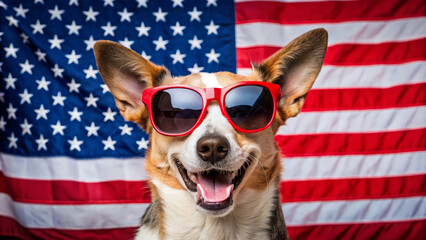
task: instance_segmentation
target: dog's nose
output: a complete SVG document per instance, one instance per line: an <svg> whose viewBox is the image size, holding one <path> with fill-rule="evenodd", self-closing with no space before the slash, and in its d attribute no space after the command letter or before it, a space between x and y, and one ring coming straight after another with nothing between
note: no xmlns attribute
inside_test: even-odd
<svg viewBox="0 0 426 240"><path fill-rule="evenodd" d="M203 161L207 161L212 163L213 164L216 162L223 160L226 156L229 150L229 144L228 140L224 137L220 136L205 136L201 138L200 138L197 143L197 152L200 157Z"/></svg>

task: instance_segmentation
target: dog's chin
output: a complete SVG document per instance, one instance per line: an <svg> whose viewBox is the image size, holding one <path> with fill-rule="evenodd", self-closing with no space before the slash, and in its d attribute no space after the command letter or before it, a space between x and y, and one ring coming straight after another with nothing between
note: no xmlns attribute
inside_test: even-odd
<svg viewBox="0 0 426 240"><path fill-rule="evenodd" d="M185 184L188 191L192 192L195 197L195 201L199 210L208 214L219 217L224 216L231 212L234 206L234 194L238 189L246 176L246 173L253 160L249 157L237 171L226 171L214 169L210 169L206 171L198 172L191 172L187 170L179 159L174 159L174 162L182 179Z"/></svg>

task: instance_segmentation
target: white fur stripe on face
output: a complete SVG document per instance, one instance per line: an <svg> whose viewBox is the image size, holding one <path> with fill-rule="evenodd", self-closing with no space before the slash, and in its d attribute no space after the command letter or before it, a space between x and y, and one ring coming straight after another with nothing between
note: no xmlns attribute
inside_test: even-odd
<svg viewBox="0 0 426 240"><path fill-rule="evenodd" d="M202 81L206 88L222 88L223 86L219 83L217 78L214 74L208 73L200 73L201 77L201 81Z"/></svg>

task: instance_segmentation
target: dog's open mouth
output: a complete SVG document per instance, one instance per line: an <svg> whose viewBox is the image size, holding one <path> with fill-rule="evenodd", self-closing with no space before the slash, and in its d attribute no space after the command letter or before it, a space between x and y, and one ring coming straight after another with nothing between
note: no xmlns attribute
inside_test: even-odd
<svg viewBox="0 0 426 240"><path fill-rule="evenodd" d="M232 196L232 192L238 188L242 181L246 172L252 161L250 159L245 162L241 168L236 171L211 170L197 173L189 172L178 159L174 159L175 163L183 180L190 191L194 192L198 192L197 204L204 209L211 211L217 211L225 209L233 204Z"/></svg>

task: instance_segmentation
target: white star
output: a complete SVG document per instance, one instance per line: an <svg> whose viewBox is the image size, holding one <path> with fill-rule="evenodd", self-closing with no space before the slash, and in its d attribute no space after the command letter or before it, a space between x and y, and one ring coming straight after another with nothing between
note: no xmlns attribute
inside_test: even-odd
<svg viewBox="0 0 426 240"><path fill-rule="evenodd" d="M179 22L177 22L175 26L171 26L171 28L173 31L173 36L174 36L178 34L182 36L183 36L183 31L186 27L185 26L181 26Z"/></svg>
<svg viewBox="0 0 426 240"><path fill-rule="evenodd" d="M28 93L27 89L24 89L24 92L18 95L22 98L21 99L20 103L21 105L26 102L30 104L31 104L31 100L29 99L34 95L29 93Z"/></svg>
<svg viewBox="0 0 426 240"><path fill-rule="evenodd" d="M15 58L17 58L16 52L19 51L19 48L14 48L13 44L11 42L9 46L10 47L6 47L4 48L6 52L6 56L4 57L8 57L11 56Z"/></svg>
<svg viewBox="0 0 426 240"><path fill-rule="evenodd" d="M166 22L165 16L169 13L167 12L162 12L162 9L160 8L158 8L158 12L153 12L153 13L156 18L156 22L162 21Z"/></svg>
<svg viewBox="0 0 426 240"><path fill-rule="evenodd" d="M34 68L34 65L33 64L29 64L29 61L27 60L26 59L25 63L21 63L19 64L21 68L21 72L20 73L22 74L26 72L30 74L31 76L32 74L32 68Z"/></svg>
<svg viewBox="0 0 426 240"><path fill-rule="evenodd" d="M145 149L149 148L148 147L149 141L144 139L143 136L140 141L136 141L136 142L138 146L138 150Z"/></svg>
<svg viewBox="0 0 426 240"><path fill-rule="evenodd" d="M106 26L104 26L100 27L104 30L104 36L111 35L111 36L115 36L114 33L114 32L117 27L115 26L111 26L111 23L109 22L108 21Z"/></svg>
<svg viewBox="0 0 426 240"><path fill-rule="evenodd" d="M86 51L90 51L88 50L93 49L93 47L96 42L93 38L92 34L89 39L90 40L84 40L84 42L87 46L86 49Z"/></svg>
<svg viewBox="0 0 426 240"><path fill-rule="evenodd" d="M179 6L183 8L184 7L182 2L185 0L172 0L173 2L173 6L171 7L176 8L174 7Z"/></svg>
<svg viewBox="0 0 426 240"><path fill-rule="evenodd" d="M42 80L36 80L36 81L38 85L37 89L39 89L37 90L43 89L47 91L48 91L48 86L51 82L50 81L46 81L45 77L44 76L40 79Z"/></svg>
<svg viewBox="0 0 426 240"><path fill-rule="evenodd" d="M9 102L9 107L6 109L8 113L8 119L16 119L16 114L17 108L14 108L12 104L10 103Z"/></svg>
<svg viewBox="0 0 426 240"><path fill-rule="evenodd" d="M14 9L16 12L16 16L23 16L21 17L26 18L26 15L25 14L29 11L28 9L24 9L21 3L19 6L19 8L14 7Z"/></svg>
<svg viewBox="0 0 426 240"><path fill-rule="evenodd" d="M66 141L70 144L70 151L74 150L81 151L80 145L83 144L83 141L79 141L75 135L73 139L74 140L70 140Z"/></svg>
<svg viewBox="0 0 426 240"><path fill-rule="evenodd" d="M210 53L207 53L206 55L208 58L208 63L211 63L213 61L217 63L219 63L218 57L221 55L219 53L215 53L214 49L211 49Z"/></svg>
<svg viewBox="0 0 426 240"><path fill-rule="evenodd" d="M9 22L9 26L13 26L12 25L16 27L18 27L18 25L19 21L12 16L7 16L6 18Z"/></svg>
<svg viewBox="0 0 426 240"><path fill-rule="evenodd" d="M122 22L126 21L131 22L130 17L135 13L129 12L128 13L127 8L124 8L123 12L118 12L118 13L121 17L120 22Z"/></svg>
<svg viewBox="0 0 426 240"><path fill-rule="evenodd" d="M105 84L101 84L100 86L102 89L102 93L105 94L106 92L110 92L110 91L107 85Z"/></svg>
<svg viewBox="0 0 426 240"><path fill-rule="evenodd" d="M215 25L212 19L210 23L210 24L205 26L205 27L208 31L207 35L208 33L208 35L213 34L217 35L218 33L217 31L219 27L219 25Z"/></svg>
<svg viewBox="0 0 426 240"><path fill-rule="evenodd" d="M114 7L114 3L112 2L115 0L104 0L104 7L108 5L112 7Z"/></svg>
<svg viewBox="0 0 426 240"><path fill-rule="evenodd" d="M211 5L215 6L216 7L217 7L217 3L215 2L218 0L207 0L207 2L206 6L209 7Z"/></svg>
<svg viewBox="0 0 426 240"><path fill-rule="evenodd" d="M133 41L129 41L127 37L122 41L119 41L119 43L128 48L131 48L131 45L135 42Z"/></svg>
<svg viewBox="0 0 426 240"><path fill-rule="evenodd" d="M9 140L9 144L8 146L9 150L11 148L17 148L17 144L18 138L16 138L13 132L12 132L10 137L6 138Z"/></svg>
<svg viewBox="0 0 426 240"><path fill-rule="evenodd" d="M196 37L198 36L193 36L195 37L191 40L188 40L188 41L191 45L191 50L196 49L194 48L201 49L201 44L203 41L204 40L200 40Z"/></svg>
<svg viewBox="0 0 426 240"><path fill-rule="evenodd" d="M198 73L202 71L203 70L205 69L202 67L198 67L197 63L196 65L195 63L193 68L188 68L188 72L189 71L192 73Z"/></svg>
<svg viewBox="0 0 426 240"><path fill-rule="evenodd" d="M142 35L149 36L149 35L148 31L152 28L150 27L146 27L144 23L142 22L140 27L136 27L136 28L138 31L138 37L141 37Z"/></svg>
<svg viewBox="0 0 426 240"><path fill-rule="evenodd" d="M86 16L86 21L94 20L92 21L96 22L96 16L100 13L97 11L93 11L93 9L91 6L88 11L83 11L83 14L87 15Z"/></svg>
<svg viewBox="0 0 426 240"><path fill-rule="evenodd" d="M53 131L52 135L55 135L59 133L59 134L63 136L64 134L63 130L67 127L63 125L61 125L59 119L55 125L50 125L52 129L53 127Z"/></svg>
<svg viewBox="0 0 426 240"><path fill-rule="evenodd" d="M58 92L56 96L52 96L52 97L54 101L53 102L53 106L57 105L58 103L60 106L64 106L64 100L66 100L66 97L62 96L61 93L62 92Z"/></svg>
<svg viewBox="0 0 426 240"><path fill-rule="evenodd" d="M23 43L29 43L29 40L28 42L29 38L23 31L19 36L23 39Z"/></svg>
<svg viewBox="0 0 426 240"><path fill-rule="evenodd" d="M5 131L5 126L7 123L8 122L4 121L4 117L2 115L0 118L0 129L3 131Z"/></svg>
<svg viewBox="0 0 426 240"><path fill-rule="evenodd" d="M34 3L34 4L39 3L44 4L44 0L35 0Z"/></svg>
<svg viewBox="0 0 426 240"><path fill-rule="evenodd" d="M51 15L51 16L50 20L52 20L56 18L61 21L62 20L61 15L66 11L62 10L59 10L57 4L54 9L52 9L48 10Z"/></svg>
<svg viewBox="0 0 426 240"><path fill-rule="evenodd" d="M46 58L45 60L46 53L41 52L41 51L40 49L36 49L38 50L34 53L37 55L38 59L38 61L41 61L46 62Z"/></svg>
<svg viewBox="0 0 426 240"><path fill-rule="evenodd" d="M88 137L92 135L97 136L98 136L97 130L98 132L99 128L97 125L96 127L93 121L90 126L90 127L87 126L85 127L88 132L87 135Z"/></svg>
<svg viewBox="0 0 426 240"><path fill-rule="evenodd" d="M195 8L194 6L193 11L188 11L188 15L189 14L191 18L190 19L191 22L195 20L199 21L199 22L201 21L200 16L201 16L203 12L202 11L198 11L196 7Z"/></svg>
<svg viewBox="0 0 426 240"><path fill-rule="evenodd" d="M0 1L0 7L5 8L3 9L7 10L8 6L2 1Z"/></svg>
<svg viewBox="0 0 426 240"><path fill-rule="evenodd" d="M62 78L63 77L62 73L64 72L64 69L59 68L58 64L55 64L54 68L51 68L51 72L52 70L54 74L54 77L58 77Z"/></svg>
<svg viewBox="0 0 426 240"><path fill-rule="evenodd" d="M69 35L74 34L79 35L79 30L82 28L81 25L76 25L75 20L74 22L73 20L71 25L66 25L66 29L67 27L69 31L68 34Z"/></svg>
<svg viewBox="0 0 426 240"><path fill-rule="evenodd" d="M20 124L20 126L22 129L22 135L29 134L27 135L32 135L30 128L31 129L33 125L34 124L29 124L27 120L28 119L24 119L24 123L22 124Z"/></svg>
<svg viewBox="0 0 426 240"><path fill-rule="evenodd" d="M96 102L97 102L99 98L95 98L91 92L89 96L90 97L87 97L83 98L87 101L87 105L86 105L87 107L92 106L96 108L97 106Z"/></svg>
<svg viewBox="0 0 426 240"><path fill-rule="evenodd" d="M145 8L149 7L147 5L147 1L149 0L136 0L138 3L138 8L141 8L139 7L144 6Z"/></svg>
<svg viewBox="0 0 426 240"><path fill-rule="evenodd" d="M91 77L95 79L97 78L96 75L98 72L98 70L94 70L92 66L91 64L88 69L85 69L83 70L86 75L86 79L92 78Z"/></svg>
<svg viewBox="0 0 426 240"><path fill-rule="evenodd" d="M103 149L104 151L108 149L115 150L114 144L115 146L116 142L117 141L112 140L110 136L109 136L107 140L102 140L102 142L104 145L104 149Z"/></svg>
<svg viewBox="0 0 426 240"><path fill-rule="evenodd" d="M68 64L75 63L75 64L79 64L79 63L78 59L81 58L81 55L76 54L74 49L73 51L72 49L72 53L71 54L67 54L65 55L68 59Z"/></svg>
<svg viewBox="0 0 426 240"><path fill-rule="evenodd" d="M40 151L42 149L47 150L46 144L49 140L48 139L44 139L43 135L41 134L39 139L36 139L36 144L37 142L38 146L37 150Z"/></svg>
<svg viewBox="0 0 426 240"><path fill-rule="evenodd" d="M181 54L180 51L181 50L177 50L175 54L173 54L169 55L173 58L173 64L177 64L175 63L179 62L183 64L184 63L183 58L186 57L186 54Z"/></svg>
<svg viewBox="0 0 426 240"><path fill-rule="evenodd" d="M126 124L123 126L119 126L119 128L121 131L121 135L125 135L126 134L130 136L131 136L131 132L133 129L134 128L130 127Z"/></svg>
<svg viewBox="0 0 426 240"><path fill-rule="evenodd" d="M104 117L105 115L104 119L104 123L105 122L109 120L113 121L115 120L114 116L118 113L111 111L111 108L108 108L107 112L103 112Z"/></svg>
<svg viewBox="0 0 426 240"><path fill-rule="evenodd" d="M80 122L81 120L81 116L83 113L84 112L79 112L77 108L78 107L74 107L73 111L68 111L69 115L71 115L70 121L76 120Z"/></svg>
<svg viewBox="0 0 426 240"><path fill-rule="evenodd" d="M5 82L6 80L6 87L4 88L9 89L11 87L13 89L15 89L15 83L17 80L17 78L13 78L11 74L12 73L9 73L7 78L4 79Z"/></svg>
<svg viewBox="0 0 426 240"><path fill-rule="evenodd" d="M61 50L61 44L65 41L62 39L58 39L58 36L55 34L53 39L48 39L48 42L51 44L50 49L54 49L55 47Z"/></svg>
<svg viewBox="0 0 426 240"><path fill-rule="evenodd" d="M51 110L45 109L43 104L42 103L39 109L35 109L35 111L37 114L36 120L40 120L38 119L43 118L46 120L48 119L47 117L47 113L51 112L49 111Z"/></svg>
<svg viewBox="0 0 426 240"><path fill-rule="evenodd" d="M159 40L154 40L153 42L156 46L155 50L158 51L160 49L166 50L166 43L167 45L169 41L167 40L163 40L163 39L161 35L158 39Z"/></svg>
<svg viewBox="0 0 426 240"><path fill-rule="evenodd" d="M151 56L147 55L144 50L141 54L142 57L148 60L152 59L151 58Z"/></svg>
<svg viewBox="0 0 426 240"><path fill-rule="evenodd" d="M41 24L39 20L38 21L37 19L36 24L33 24L29 25L33 28L33 32L32 33L34 34L39 33L44 34L43 28L47 27L46 26L45 24Z"/></svg>
<svg viewBox="0 0 426 240"><path fill-rule="evenodd" d="M78 0L70 0L69 2L69 6L73 5L74 4L77 6L79 6Z"/></svg>
<svg viewBox="0 0 426 240"><path fill-rule="evenodd" d="M78 93L79 93L79 87L82 85L78 83L77 84L73 78L71 81L71 83L67 83L67 84L69 88L69 92L73 92L74 91Z"/></svg>

